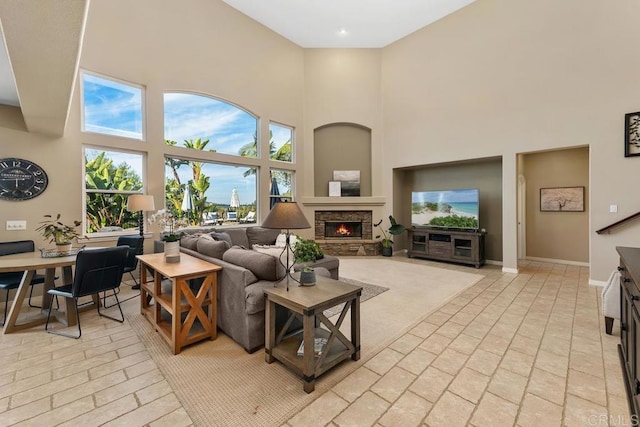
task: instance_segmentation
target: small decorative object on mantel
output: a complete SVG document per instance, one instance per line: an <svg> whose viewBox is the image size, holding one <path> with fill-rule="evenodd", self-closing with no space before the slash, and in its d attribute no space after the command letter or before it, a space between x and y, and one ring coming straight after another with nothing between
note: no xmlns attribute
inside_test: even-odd
<svg viewBox="0 0 640 427"><path fill-rule="evenodd" d="M341 182L339 181L329 181L329 197L340 197L341 195Z"/></svg>
<svg viewBox="0 0 640 427"><path fill-rule="evenodd" d="M45 220L40 222L40 226L35 229L40 232L45 239L49 239L49 243L55 243L57 252L66 253L72 250L72 241L80 235L76 230L83 222L76 220L73 221L73 226L64 224L60 220L62 214L58 213L55 218L51 215L44 215Z"/></svg>
<svg viewBox="0 0 640 427"><path fill-rule="evenodd" d="M153 224L157 223L163 227L163 234L161 234L161 240L164 241L164 254L165 262L170 263L175 263L180 262L180 239L182 235L181 233L175 233L174 229L176 222L175 217L164 209L163 209L150 216L149 223Z"/></svg>
<svg viewBox="0 0 640 427"><path fill-rule="evenodd" d="M625 157L640 156L640 112L631 113L625 114Z"/></svg>
<svg viewBox="0 0 640 427"><path fill-rule="evenodd" d="M333 181L341 181L341 197L356 197L360 196L360 170L334 170L333 173Z"/></svg>
<svg viewBox="0 0 640 427"><path fill-rule="evenodd" d="M303 286L312 286L316 284L316 278L314 269L310 267L304 267L300 273L300 284Z"/></svg>

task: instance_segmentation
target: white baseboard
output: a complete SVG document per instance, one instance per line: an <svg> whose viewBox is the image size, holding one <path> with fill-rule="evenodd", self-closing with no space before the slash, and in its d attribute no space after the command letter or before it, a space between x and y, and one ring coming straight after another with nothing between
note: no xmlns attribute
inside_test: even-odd
<svg viewBox="0 0 640 427"><path fill-rule="evenodd" d="M588 267L591 265L588 263L575 261L565 260L554 259L534 257L527 256L524 260L531 261L546 262L558 264L574 265L579 266Z"/></svg>
<svg viewBox="0 0 640 427"><path fill-rule="evenodd" d="M519 272L519 271L516 267L516 269L504 267L503 266L502 271L503 273L507 273L518 274Z"/></svg>
<svg viewBox="0 0 640 427"><path fill-rule="evenodd" d="M589 279L589 285L604 287L608 285L608 281L601 281L597 280Z"/></svg>

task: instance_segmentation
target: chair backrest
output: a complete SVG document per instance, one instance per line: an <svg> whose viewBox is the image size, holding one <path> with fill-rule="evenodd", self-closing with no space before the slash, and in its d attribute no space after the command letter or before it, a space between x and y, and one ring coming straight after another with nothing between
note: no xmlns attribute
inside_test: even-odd
<svg viewBox="0 0 640 427"><path fill-rule="evenodd" d="M237 212L227 212L227 219L230 220L236 220L237 218Z"/></svg>
<svg viewBox="0 0 640 427"><path fill-rule="evenodd" d="M129 248L125 265L126 270L134 270L137 266L138 260L135 256L142 253L142 249L144 242L144 236L134 235L136 236L120 236L117 241L117 246L128 246Z"/></svg>
<svg viewBox="0 0 640 427"><path fill-rule="evenodd" d="M125 246L116 246L107 248L93 249L86 249L79 252L76 259L75 275L72 287L72 293L75 298L94 294L119 287L121 282L126 258L129 248Z"/></svg>
<svg viewBox="0 0 640 427"><path fill-rule="evenodd" d="M255 213L254 211L250 211L245 217L246 220L250 220L254 218L255 217Z"/></svg>
<svg viewBox="0 0 640 427"><path fill-rule="evenodd" d="M0 256L21 253L33 252L35 249L34 241L30 240L24 240L22 241L0 242Z"/></svg>

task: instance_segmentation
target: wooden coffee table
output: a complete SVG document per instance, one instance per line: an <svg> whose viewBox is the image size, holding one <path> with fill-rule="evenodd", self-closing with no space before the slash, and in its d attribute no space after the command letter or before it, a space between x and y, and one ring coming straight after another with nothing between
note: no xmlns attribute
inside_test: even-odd
<svg viewBox="0 0 640 427"><path fill-rule="evenodd" d="M141 264L141 311L165 340L171 345L174 354L180 353L182 347L207 338L213 340L217 335L217 273L222 267L183 253L180 254L180 263L165 263L163 253L136 256ZM196 296L190 289L188 280L204 278ZM171 292L163 292L162 285L162 278L171 279ZM153 282L147 283L147 270L151 271L154 278ZM155 302L153 306L147 302L147 295L151 296ZM171 316L170 322L162 318L164 312ZM199 325L194 328L195 319L199 319ZM182 321L182 314L186 312L186 317ZM207 313L203 310L208 307Z"/></svg>
<svg viewBox="0 0 640 427"><path fill-rule="evenodd" d="M277 359L302 377L304 391L309 393L314 390L317 377L349 357L355 361L360 359L360 299L362 287L323 277L317 277L317 284L313 286L290 286L288 292L282 283L277 287L265 289L266 302L265 317L265 359L268 364ZM291 312L288 320L280 331L276 331L276 304L286 308ZM338 319L334 325L322 312L341 303L346 303ZM349 310L351 315L351 340L347 339L339 329ZM286 334L295 317L302 318L303 330L291 335ZM314 338L327 338L326 347L318 357L314 353ZM300 356L296 355L302 342L304 342L304 353Z"/></svg>

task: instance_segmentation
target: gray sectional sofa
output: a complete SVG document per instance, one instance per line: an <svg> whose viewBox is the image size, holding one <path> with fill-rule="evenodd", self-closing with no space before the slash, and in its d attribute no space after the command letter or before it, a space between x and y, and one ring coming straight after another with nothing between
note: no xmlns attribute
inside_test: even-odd
<svg viewBox="0 0 640 427"><path fill-rule="evenodd" d="M264 345L265 300L264 289L271 286L284 275L285 269L276 257L252 250L255 245L274 245L280 231L255 226L243 227L190 228L177 231L183 233L180 251L221 266L222 270L218 274L218 289L217 322L220 329L250 353L254 352ZM338 258L328 255L312 263L294 264L294 270L298 270L306 265L326 268L332 278L338 279L339 262ZM163 242L158 240L153 243L155 252L163 252ZM286 321L286 313L281 311L278 315L278 323Z"/></svg>

